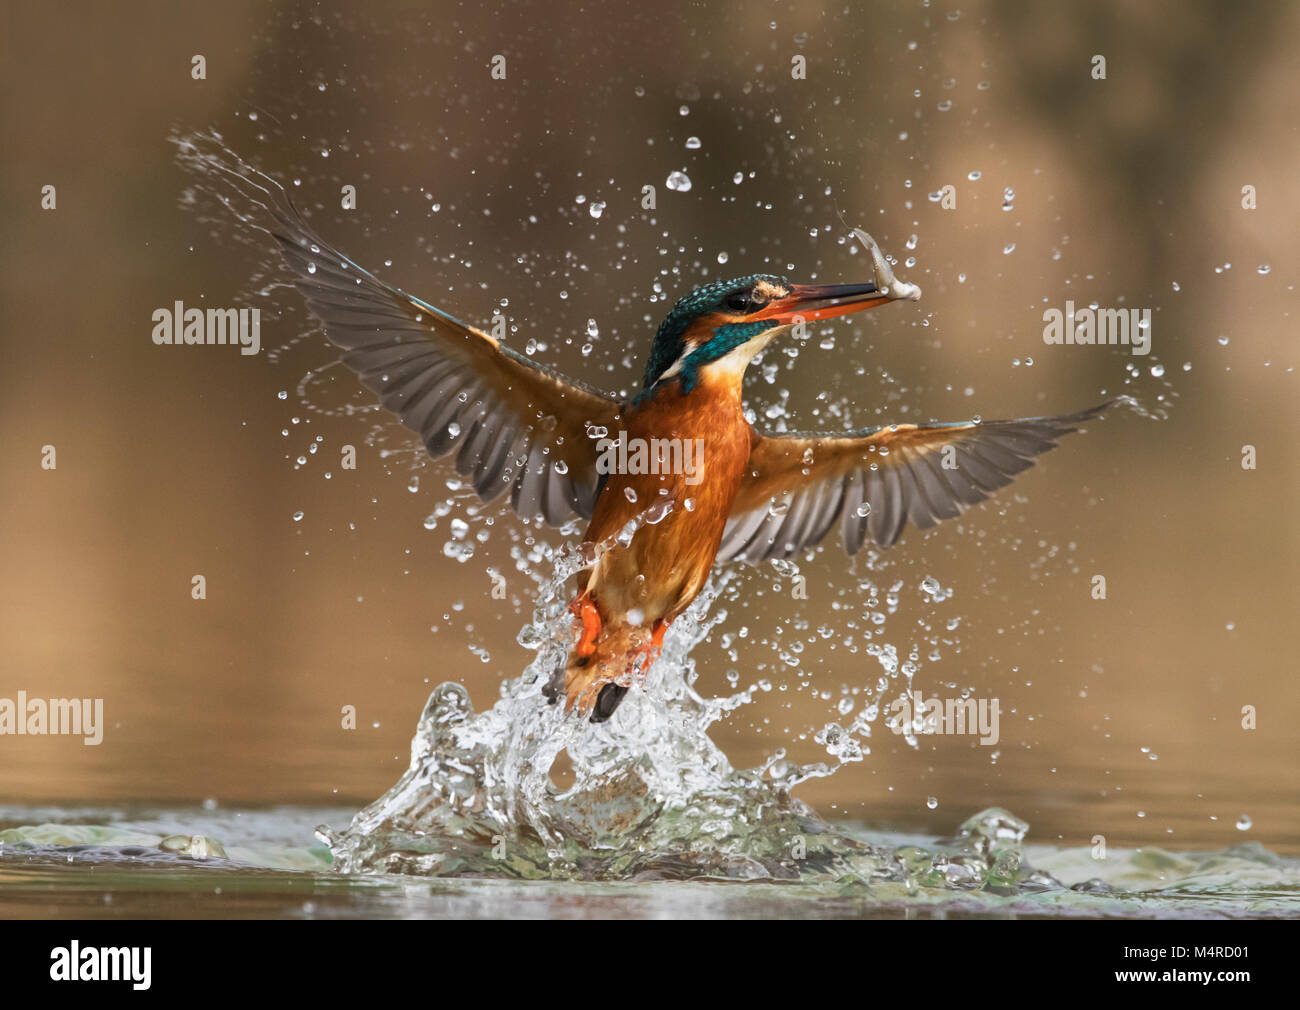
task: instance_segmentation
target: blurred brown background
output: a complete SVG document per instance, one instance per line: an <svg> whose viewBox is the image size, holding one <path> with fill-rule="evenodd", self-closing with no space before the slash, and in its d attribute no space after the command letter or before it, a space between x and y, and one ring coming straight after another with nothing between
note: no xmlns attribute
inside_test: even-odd
<svg viewBox="0 0 1300 1010"><path fill-rule="evenodd" d="M701 691L722 694L730 667L744 685L768 676L778 688L741 709L713 735L738 766L787 746L794 758L824 757L811 734L835 715L841 688L874 684L879 667L835 645L862 608L857 578L904 579L904 605L885 625L900 653L926 638L915 622L962 618L938 661L923 663L915 686L935 695L999 696L1004 710L999 747L923 737L918 752L877 724L871 755L799 792L826 813L948 833L968 814L1003 804L1033 824L1032 838L1084 845L1094 835L1189 848L1253 841L1297 853L1297 254L1300 7L1252 3L683 4L679 15L624 2L583 11L557 4L378 4L353 14L323 4L4 4L0 167L0 694L104 697L108 729L98 748L73 739L0 737L0 801L366 802L404 768L411 730L431 685L454 678L486 707L529 655L514 643L529 595L508 554L519 526L499 507L470 518L462 505L427 531L451 466L377 452L411 443L375 419L317 414L294 389L332 357L298 302L249 282L270 260L231 231L178 206L191 181L172 163L171 130L219 129L246 158L301 184L296 194L322 232L362 264L481 326L501 301L539 359L609 388L632 388L664 305L702 279L774 269L797 279L858 280L866 261L850 254L836 211L871 231L925 290L919 306L897 306L831 327L781 363L773 384L755 375L749 401L760 410L787 394L791 427L842 426L827 404L847 400L856 424L1074 411L1131 392L1167 421L1120 410L1072 438L993 502L926 535L910 533L875 575L832 542L804 570L808 601L773 592L771 570L749 571L723 633L751 629L733 662L717 635L697 651ZM186 304L261 305L267 350L297 341L289 352L241 358L232 348L157 348L150 341L152 310ZM1153 310L1153 352L1044 346L1041 312L1069 299ZM452 516L493 527L462 565L443 553ZM312 395L332 407L364 401L341 370L326 371ZM925 574L954 590L953 599L930 608L920 599ZM509 601L493 601L486 567L502 567L511 579ZM803 640L798 672L765 641ZM958 206L945 212L927 194L956 185ZM354 473L338 467L340 445L360 446ZM339 210L339 186L358 186L359 208ZM361 728L340 729L340 706L356 705ZM641 186L658 187L658 210L640 209ZM41 446L57 446L58 470L40 469ZM40 210L41 186L57 186L57 210ZM193 573L204 573L209 597L189 598ZM191 79L191 55L207 57L207 80ZM1259 729L1240 728L1242 705L1255 705ZM493 54L507 56L507 80L487 72ZM1091 575L1104 574L1108 599L1093 601ZM807 56L807 80L792 80L792 56ZM587 319L597 320L593 353L582 355ZM689 192L665 186L670 172L685 170ZM1241 468L1242 445L1257 448L1258 469ZM1091 79L1092 56L1107 57L1107 79ZM1258 210L1241 208L1242 186L1258 192Z"/></svg>

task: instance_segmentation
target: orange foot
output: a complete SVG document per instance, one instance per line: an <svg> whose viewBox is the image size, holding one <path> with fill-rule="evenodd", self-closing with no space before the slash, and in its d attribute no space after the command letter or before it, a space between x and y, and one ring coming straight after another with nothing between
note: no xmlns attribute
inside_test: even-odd
<svg viewBox="0 0 1300 1010"><path fill-rule="evenodd" d="M596 642L603 625L599 612L590 597L585 592L574 600L569 609L583 623L579 640L574 649L574 655L581 659L589 659L595 652Z"/></svg>

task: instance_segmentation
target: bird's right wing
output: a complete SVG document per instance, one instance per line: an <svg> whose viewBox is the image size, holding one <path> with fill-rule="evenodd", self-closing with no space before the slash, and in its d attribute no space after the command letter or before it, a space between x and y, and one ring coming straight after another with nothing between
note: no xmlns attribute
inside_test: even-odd
<svg viewBox="0 0 1300 1010"><path fill-rule="evenodd" d="M456 453L455 466L484 501L492 501L509 490L512 509L525 518L541 517L556 527L579 515L589 519L601 484L595 436L617 426L620 406L612 397L534 362L497 342L493 337L378 279L321 239L303 219L280 184L239 160L212 137L180 139L178 158L194 171L231 189L267 217L264 225L248 218L218 188L213 193L245 221L273 235L311 312L320 322L327 338L344 352L341 359L404 425L419 435L432 458Z"/></svg>

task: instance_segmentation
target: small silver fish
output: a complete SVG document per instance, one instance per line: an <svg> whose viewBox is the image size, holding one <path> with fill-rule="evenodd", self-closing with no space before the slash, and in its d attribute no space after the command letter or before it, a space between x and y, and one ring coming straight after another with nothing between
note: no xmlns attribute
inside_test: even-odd
<svg viewBox="0 0 1300 1010"><path fill-rule="evenodd" d="M871 254L873 263L876 286L882 294L892 299L915 301L921 298L921 290L919 286L897 279L875 240L866 231L856 227L852 232Z"/></svg>

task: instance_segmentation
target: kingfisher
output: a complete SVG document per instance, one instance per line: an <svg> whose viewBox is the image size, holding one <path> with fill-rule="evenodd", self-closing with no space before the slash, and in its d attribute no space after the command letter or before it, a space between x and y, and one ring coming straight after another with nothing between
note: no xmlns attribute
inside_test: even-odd
<svg viewBox="0 0 1300 1010"><path fill-rule="evenodd" d="M631 398L616 396L551 369L431 304L389 285L342 254L313 231L278 182L245 166L224 172L269 215L268 226L312 314L364 386L421 440L433 459L454 455L454 466L485 504L506 497L515 514L556 528L586 519L583 562L571 605L573 636L566 663L543 688L546 697L596 722L607 720L656 659L669 626L699 594L716 564L788 558L819 542L836 527L850 557L868 541L884 549L896 544L908 522L923 530L987 498L1078 426L1102 413L1114 400L1073 414L992 421L891 425L836 432L762 432L746 418L741 384L749 363L773 341L805 324L921 297L919 287L897 279L876 242L860 229L854 233L872 257L873 280L854 284L799 284L779 275L758 274L704 284L682 297L665 317L652 342L640 388Z"/></svg>

